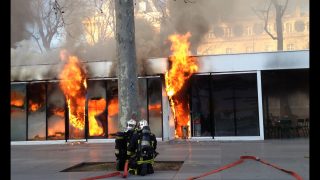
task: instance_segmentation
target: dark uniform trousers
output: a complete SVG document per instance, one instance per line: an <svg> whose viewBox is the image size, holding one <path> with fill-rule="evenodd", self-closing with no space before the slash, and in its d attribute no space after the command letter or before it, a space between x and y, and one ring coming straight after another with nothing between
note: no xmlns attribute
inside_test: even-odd
<svg viewBox="0 0 320 180"><path fill-rule="evenodd" d="M116 133L115 148L116 163L116 168L119 172L120 171L124 170L125 163L129 158L129 156L127 154L127 146L133 134L137 133L137 129L133 129L126 132L118 132Z"/></svg>

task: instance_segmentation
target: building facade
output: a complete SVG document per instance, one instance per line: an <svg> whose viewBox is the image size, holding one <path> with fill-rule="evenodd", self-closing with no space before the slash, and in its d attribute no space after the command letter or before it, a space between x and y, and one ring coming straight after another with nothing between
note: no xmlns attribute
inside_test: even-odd
<svg viewBox="0 0 320 180"><path fill-rule="evenodd" d="M277 40L272 39L270 35L264 30L265 23L266 22L253 15L252 16L244 17L237 19L236 24L234 21L230 22L220 22L212 25L208 33L203 39L203 41L198 48L197 53L199 55L222 54L244 53L259 52L266 52L277 51ZM303 11L301 11L298 5L295 10L296 11L286 12L282 19L283 37L283 50L289 51L296 50L304 50L309 49L309 14ZM270 15L267 27L268 31L274 36L277 36L275 17Z"/></svg>
<svg viewBox="0 0 320 180"><path fill-rule="evenodd" d="M280 138L280 136L274 135L271 128L274 123L283 119L289 119L293 125L300 119L309 119L309 51L303 51L292 51L201 56L196 56L199 69L197 73L192 75L187 91L190 110L190 129L189 138L194 139L233 140L261 140L269 138ZM57 76L57 72L40 77L33 73L37 68L47 72L57 69L57 65L15 66L10 68L12 74L24 74L19 76L11 76L11 143L22 142L62 142L78 140L91 141L106 141L115 139L113 134L118 131L118 94L117 79L108 75L112 66L111 62L89 62L85 64L88 71L86 96L85 94L84 117L85 125L83 129L78 130L73 127L65 96L61 90ZM158 138L167 141L175 138L175 122L169 104L164 85L164 73L168 70L168 58L147 59L144 65L147 69L146 74L138 79L139 85L139 115L148 121L152 130Z"/></svg>

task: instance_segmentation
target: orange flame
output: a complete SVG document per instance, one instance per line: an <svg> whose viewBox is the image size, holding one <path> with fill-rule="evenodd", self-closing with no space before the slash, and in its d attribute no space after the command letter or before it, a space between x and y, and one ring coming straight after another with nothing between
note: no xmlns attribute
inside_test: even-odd
<svg viewBox="0 0 320 180"><path fill-rule="evenodd" d="M15 91L11 91L11 103L10 101L11 106L13 106L20 107L24 105L24 96L22 94Z"/></svg>
<svg viewBox="0 0 320 180"><path fill-rule="evenodd" d="M29 100L29 106L28 104L29 108L29 111L34 112L38 110L41 106L41 104L33 102L32 100Z"/></svg>
<svg viewBox="0 0 320 180"><path fill-rule="evenodd" d="M55 123L48 128L48 136L50 136L61 137L64 133L65 123L63 119L62 119L58 121L55 122L57 123Z"/></svg>
<svg viewBox="0 0 320 180"><path fill-rule="evenodd" d="M65 112L63 108L55 107L57 108L50 108L50 111L52 114L48 120L48 136L50 136L50 138L59 139L64 138L61 136L64 136L65 132L65 122L64 120ZM50 119L53 118L52 120Z"/></svg>
<svg viewBox="0 0 320 180"><path fill-rule="evenodd" d="M64 117L65 113L63 108L56 108L51 110L53 114L57 116Z"/></svg>
<svg viewBox="0 0 320 180"><path fill-rule="evenodd" d="M151 110L159 110L161 108L161 104L155 104L153 105L149 105L148 109Z"/></svg>
<svg viewBox="0 0 320 180"><path fill-rule="evenodd" d="M84 129L85 121L85 97L87 85L86 84L86 75L85 71L82 66L81 63L76 56L68 56L68 60L59 76L61 79L60 86L66 98L69 111L69 123L77 129L82 130ZM66 57L61 57L62 59Z"/></svg>
<svg viewBox="0 0 320 180"><path fill-rule="evenodd" d="M101 122L97 121L98 120L94 117L97 115L103 112L106 107L106 103L105 99L102 99L98 100L90 100L88 104L89 125L89 135L92 136L99 136L103 135L103 128Z"/></svg>
<svg viewBox="0 0 320 180"><path fill-rule="evenodd" d="M173 53L169 60L171 63L171 67L168 72L165 73L165 78L166 90L174 117L176 126L176 137L182 137L182 133L181 128L183 126L189 125L190 121L189 114L189 105L185 106L184 98L178 97L179 93L183 88L185 83L190 77L193 73L197 72L198 68L195 57L190 57L189 47L191 43L187 42L191 35L189 32L184 35L175 34L170 36L169 39L172 43L171 49Z"/></svg>
<svg viewBox="0 0 320 180"><path fill-rule="evenodd" d="M116 115L119 113L118 102L118 97L115 97L111 99L108 103L108 133L112 133L117 131L117 127L116 124L117 120L115 116Z"/></svg>
<svg viewBox="0 0 320 180"><path fill-rule="evenodd" d="M114 98L109 101L108 110L108 118L110 118L110 117L115 115L118 114L119 110L118 105L118 98L116 97Z"/></svg>

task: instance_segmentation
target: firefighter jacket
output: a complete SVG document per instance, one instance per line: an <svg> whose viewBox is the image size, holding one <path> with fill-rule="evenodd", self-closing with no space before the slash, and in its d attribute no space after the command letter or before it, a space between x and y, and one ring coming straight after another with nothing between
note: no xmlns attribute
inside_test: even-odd
<svg viewBox="0 0 320 180"><path fill-rule="evenodd" d="M130 141L128 143L127 150L127 154L129 157L131 161L135 161L137 165L148 163L149 164L153 164L154 160L156 154L157 142L156 138L154 134L150 132L150 130L149 126L145 126L142 130L139 130L134 133L133 134Z"/></svg>
<svg viewBox="0 0 320 180"><path fill-rule="evenodd" d="M124 160L128 159L127 154L127 148L128 144L130 141L133 134L136 134L138 129L131 129L133 130L129 130L126 132L120 132L120 131L116 133L115 146L115 154L118 160L119 159Z"/></svg>

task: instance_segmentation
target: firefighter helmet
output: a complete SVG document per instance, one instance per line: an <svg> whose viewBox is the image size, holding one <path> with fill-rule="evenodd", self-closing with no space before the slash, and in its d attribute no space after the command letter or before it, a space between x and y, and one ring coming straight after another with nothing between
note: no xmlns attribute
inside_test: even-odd
<svg viewBox="0 0 320 180"><path fill-rule="evenodd" d="M148 126L148 122L146 120L142 119L143 120L139 121L139 129L141 129L145 126Z"/></svg>
<svg viewBox="0 0 320 180"><path fill-rule="evenodd" d="M130 130L135 128L136 126L136 121L132 119L130 119L127 123L127 130Z"/></svg>

